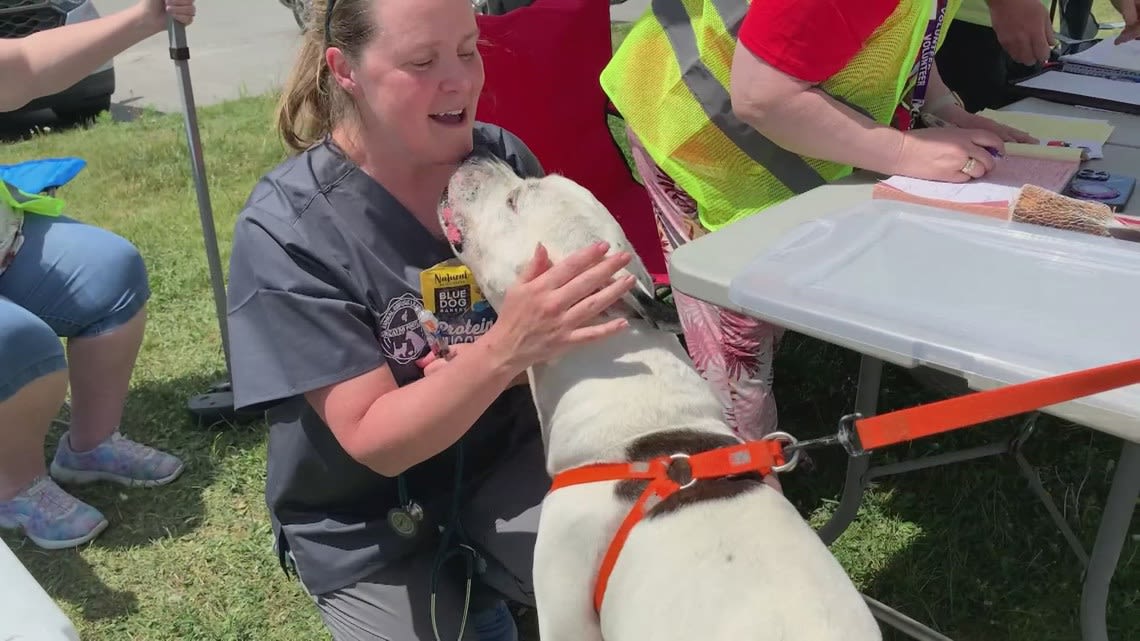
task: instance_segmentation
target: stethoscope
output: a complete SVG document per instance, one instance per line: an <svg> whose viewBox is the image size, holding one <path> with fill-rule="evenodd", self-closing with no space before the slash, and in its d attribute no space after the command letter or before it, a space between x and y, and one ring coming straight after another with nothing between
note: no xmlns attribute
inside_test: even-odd
<svg viewBox="0 0 1140 641"><path fill-rule="evenodd" d="M456 446L456 461L451 510L448 523L440 528L441 537L433 565L430 587L430 613L433 631L436 641L441 641L437 623L436 606L439 581L442 568L449 561L458 556L464 560L466 579L464 602L457 639L462 639L468 617L474 578L486 572L486 561L476 549L463 528L460 516L464 450L462 439ZM402 474L397 478L399 506L389 509L388 521L391 528L399 536L410 539L417 535L426 515L422 506L410 497L406 478Z"/></svg>

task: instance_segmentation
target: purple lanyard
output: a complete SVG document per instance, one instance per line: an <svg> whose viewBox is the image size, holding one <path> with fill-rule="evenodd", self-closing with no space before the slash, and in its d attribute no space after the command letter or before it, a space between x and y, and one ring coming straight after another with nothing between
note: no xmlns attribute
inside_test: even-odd
<svg viewBox="0 0 1140 641"><path fill-rule="evenodd" d="M917 115L925 103L925 98L931 72L933 68L937 43L948 5L948 0L936 0L935 13L930 17L924 37L921 44L916 81L912 94L911 105L911 115Z"/></svg>

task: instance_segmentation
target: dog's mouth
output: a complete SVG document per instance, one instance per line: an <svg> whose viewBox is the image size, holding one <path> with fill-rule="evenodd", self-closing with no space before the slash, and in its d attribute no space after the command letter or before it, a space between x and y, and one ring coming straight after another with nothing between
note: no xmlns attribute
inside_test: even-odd
<svg viewBox="0 0 1140 641"><path fill-rule="evenodd" d="M453 252L458 256L462 254L463 250L463 242L462 233L455 221L455 215L454 210L448 198L448 190L445 188L438 207L439 219L445 235L445 237Z"/></svg>

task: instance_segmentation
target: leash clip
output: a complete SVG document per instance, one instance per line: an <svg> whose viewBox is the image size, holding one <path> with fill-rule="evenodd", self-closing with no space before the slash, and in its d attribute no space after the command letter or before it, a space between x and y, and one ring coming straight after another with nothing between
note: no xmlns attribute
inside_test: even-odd
<svg viewBox="0 0 1140 641"><path fill-rule="evenodd" d="M852 457L864 455L866 451L862 448L855 430L855 422L863 417L858 412L843 416L839 421L836 433L817 438L799 441L789 436L788 444L784 449L792 453L791 463L798 459L799 451L839 445Z"/></svg>

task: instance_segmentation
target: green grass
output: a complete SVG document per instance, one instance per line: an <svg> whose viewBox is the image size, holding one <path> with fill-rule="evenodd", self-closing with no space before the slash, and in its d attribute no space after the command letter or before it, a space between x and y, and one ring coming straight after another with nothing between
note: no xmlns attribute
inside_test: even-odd
<svg viewBox="0 0 1140 641"><path fill-rule="evenodd" d="M325 633L308 599L294 582L284 579L269 548L272 539L262 496L265 458L265 424L210 431L194 424L185 409L186 400L223 375L224 369L181 117L144 114L136 122L117 124L106 120L87 130L74 129L0 147L0 162L75 154L86 159L90 166L60 193L74 217L111 229L135 241L146 258L153 291L147 336L137 368L123 426L127 434L185 457L187 473L170 487L152 490L91 487L75 493L103 510L113 525L93 544L79 551L45 552L6 533L7 542L79 626L84 639L319 639ZM227 264L231 229L236 215L255 180L285 154L269 128L270 99L252 98L201 110L203 143L223 260ZM54 432L47 452L54 450Z"/></svg>
<svg viewBox="0 0 1140 641"><path fill-rule="evenodd" d="M171 486L157 489L83 488L76 494L105 511L113 524L104 535L79 551L45 552L6 532L4 538L90 641L193 639L285 641L328 638L308 597L276 567L263 495L266 452L264 424L209 430L195 424L184 410L185 401L224 373L180 115L145 114L131 124L103 121L90 128L58 132L0 146L0 163L63 155L84 156L90 167L61 192L75 217L114 230L138 244L149 266L153 291L150 325L126 410L125 432L185 457L187 473ZM1081 569L1008 459L996 459L882 479L869 490L858 520L832 549L863 590L959 640L1066 641L1076 638ZM253 97L200 110L200 124L223 262L228 262L231 229L236 215L255 180L285 155L270 129L271 97ZM1119 443L1081 428L1046 418L1026 451L1077 533L1091 546ZM783 428L802 436L822 433L851 407L857 363L855 354L790 334L777 357L776 394ZM814 468L783 477L789 496L817 526L833 511L842 485L843 461L832 451L816 457ZM1108 610L1111 638L1140 639L1140 545L1134 535L1125 548ZM940 452L1011 433L1005 423L885 452L880 459ZM881 410L907 406L931 399L905 372L887 368ZM756 546L765 546L763 530L756 532Z"/></svg>
<svg viewBox="0 0 1140 641"><path fill-rule="evenodd" d="M1114 22L1122 20L1120 13L1115 8L1110 0L1093 0L1092 13L1101 24Z"/></svg>

